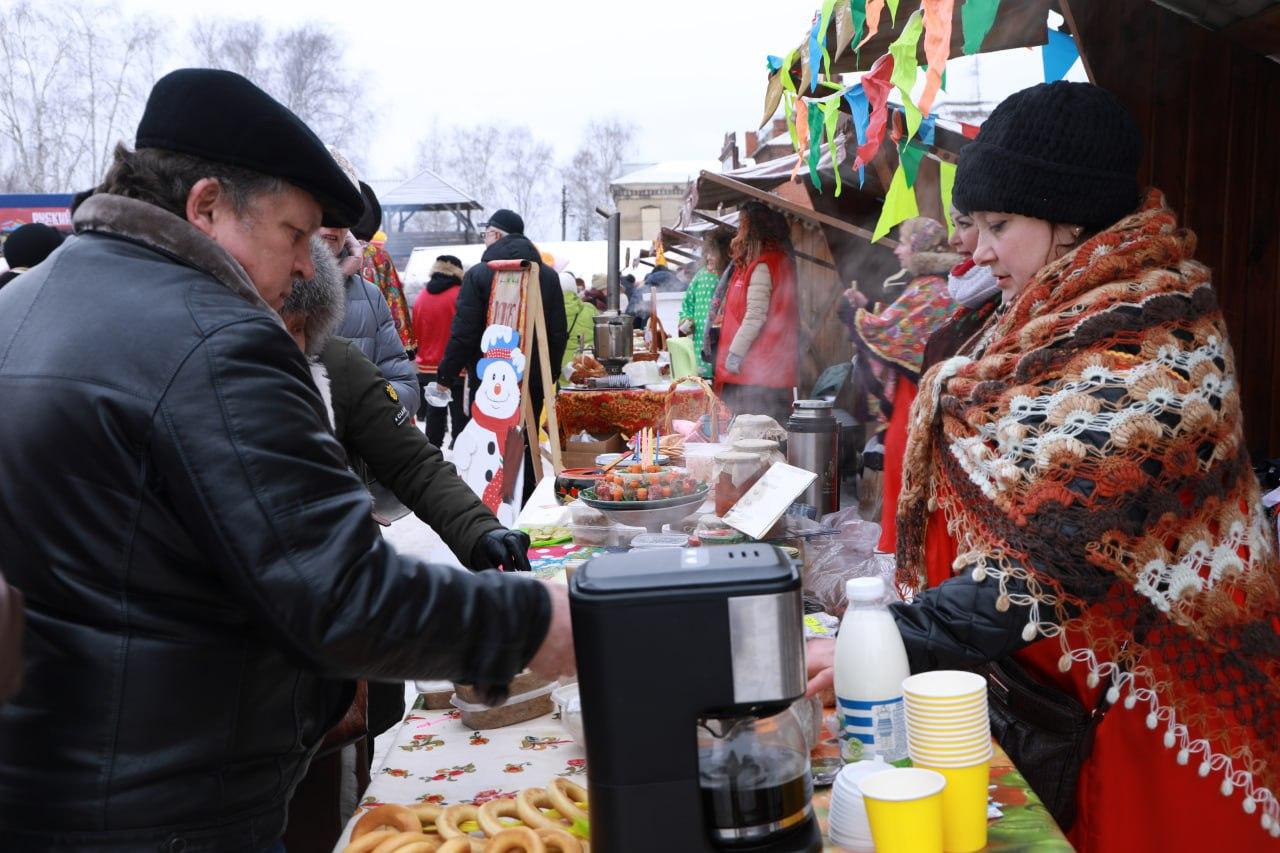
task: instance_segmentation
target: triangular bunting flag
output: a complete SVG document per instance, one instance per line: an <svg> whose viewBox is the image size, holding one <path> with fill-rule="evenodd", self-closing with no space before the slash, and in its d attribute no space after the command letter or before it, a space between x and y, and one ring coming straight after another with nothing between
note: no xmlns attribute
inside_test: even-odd
<svg viewBox="0 0 1280 853"><path fill-rule="evenodd" d="M1079 56L1074 40L1071 36L1053 29L1049 29L1047 42L1042 49L1045 82L1052 82L1060 80L1064 77Z"/></svg>
<svg viewBox="0 0 1280 853"><path fill-rule="evenodd" d="M949 235L954 232L954 224L951 218L951 210L956 170L956 165L942 160L939 165L942 208Z"/></svg>
<svg viewBox="0 0 1280 853"><path fill-rule="evenodd" d="M907 187L914 187L920 165L927 151L921 146L913 142L909 142L899 149L899 156Z"/></svg>
<svg viewBox="0 0 1280 853"><path fill-rule="evenodd" d="M942 78L950 52L954 0L923 0L925 53L928 66L925 85L920 98L918 106L921 112L926 115L930 114L936 96L942 85Z"/></svg>
<svg viewBox="0 0 1280 853"><path fill-rule="evenodd" d="M886 4L888 7L890 12L892 25L896 28L896 16L899 4L899 0L886 0Z"/></svg>
<svg viewBox="0 0 1280 853"><path fill-rule="evenodd" d="M885 0L866 0L866 5L865 9L866 15L867 34L857 46L859 49L875 36L878 31L880 20L885 3Z"/></svg>
<svg viewBox="0 0 1280 853"><path fill-rule="evenodd" d="M998 11L1000 0L965 0L961 13L964 36L964 52L969 55L979 52L987 34L991 29Z"/></svg>
<svg viewBox="0 0 1280 853"><path fill-rule="evenodd" d="M876 242L886 235L892 227L912 217L920 215L913 189L906 185L904 171L900 166L894 175L884 201L881 215L873 234L872 242Z"/></svg>
<svg viewBox="0 0 1280 853"><path fill-rule="evenodd" d="M860 84L864 89L869 106L869 119L866 137L858 149L856 162L860 166L865 166L874 158L883 140L888 116L887 102L889 93L892 88L891 77L893 69L893 57L888 53L877 60L870 70L862 76Z"/></svg>
<svg viewBox="0 0 1280 853"><path fill-rule="evenodd" d="M918 11L911 15L898 38L889 48L889 52L894 58L892 82L898 88L903 100L907 118L906 139L914 136L922 120L921 112L911 98L911 91L916 82L918 70L917 49L923 30L923 15Z"/></svg>

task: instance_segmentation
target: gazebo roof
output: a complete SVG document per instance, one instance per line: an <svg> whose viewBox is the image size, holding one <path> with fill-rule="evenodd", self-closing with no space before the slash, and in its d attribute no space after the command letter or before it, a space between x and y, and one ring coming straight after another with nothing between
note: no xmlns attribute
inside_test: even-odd
<svg viewBox="0 0 1280 853"><path fill-rule="evenodd" d="M378 181L370 183L378 197L384 211L396 211L481 210L484 206L430 170L423 170L419 174L388 189L382 189L388 182Z"/></svg>

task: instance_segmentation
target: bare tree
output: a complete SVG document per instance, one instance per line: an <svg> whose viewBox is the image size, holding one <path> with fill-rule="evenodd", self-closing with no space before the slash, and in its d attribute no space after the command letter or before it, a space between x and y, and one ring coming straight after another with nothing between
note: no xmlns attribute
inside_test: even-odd
<svg viewBox="0 0 1280 853"><path fill-rule="evenodd" d="M162 45L161 29L147 17L125 15L118 8L80 2L44 6L21 0L0 19L0 71L7 85L0 87L0 181L7 189L31 192L63 192L87 186L100 178L116 142L131 135L154 74L157 55Z"/></svg>
<svg viewBox="0 0 1280 853"><path fill-rule="evenodd" d="M636 126L612 117L611 119L590 121L584 130L581 143L562 175L568 195L569 213L576 223L580 240L604 237L605 221L594 212L597 207L612 209L609 188L610 182L619 176L620 169L633 148Z"/></svg>
<svg viewBox="0 0 1280 853"><path fill-rule="evenodd" d="M332 30L312 22L271 34L261 21L202 19L192 24L191 33L197 60L205 66L232 70L252 80L299 116L327 143L337 146L358 166L364 159L364 129L371 114L363 95L366 81L347 66L344 47Z"/></svg>

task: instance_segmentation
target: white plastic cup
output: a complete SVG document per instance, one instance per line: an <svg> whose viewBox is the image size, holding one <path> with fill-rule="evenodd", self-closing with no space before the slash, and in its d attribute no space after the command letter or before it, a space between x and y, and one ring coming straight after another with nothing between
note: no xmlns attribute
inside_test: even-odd
<svg viewBox="0 0 1280 853"><path fill-rule="evenodd" d="M909 676L902 683L902 688L905 695L934 703L946 703L969 698L977 694L985 695L987 688L986 679L982 676L964 671L938 670Z"/></svg>
<svg viewBox="0 0 1280 853"><path fill-rule="evenodd" d="M424 389L424 398L428 405L438 408L443 408L449 405L452 400L452 395L451 390L436 383L430 383Z"/></svg>

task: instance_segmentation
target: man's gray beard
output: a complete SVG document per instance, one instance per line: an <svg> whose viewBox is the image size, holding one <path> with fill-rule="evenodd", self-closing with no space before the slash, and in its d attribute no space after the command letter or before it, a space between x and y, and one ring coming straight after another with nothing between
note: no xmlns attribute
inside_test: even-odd
<svg viewBox="0 0 1280 853"><path fill-rule="evenodd" d="M292 291L279 312L283 316L300 313L305 316L306 355L317 356L323 349L341 321L345 310L345 284L336 259L322 238L316 236L311 239L310 249L316 276L312 279L294 278Z"/></svg>

